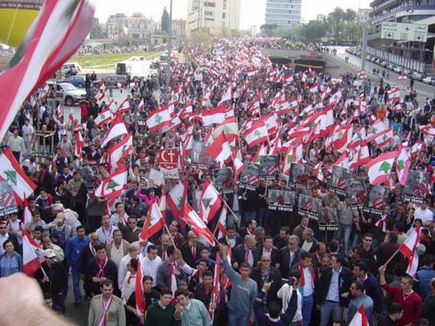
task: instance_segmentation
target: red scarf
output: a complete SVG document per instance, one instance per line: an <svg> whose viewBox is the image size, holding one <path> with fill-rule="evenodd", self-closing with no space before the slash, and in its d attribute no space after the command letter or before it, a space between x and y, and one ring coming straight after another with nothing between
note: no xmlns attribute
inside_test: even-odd
<svg viewBox="0 0 435 326"><path fill-rule="evenodd" d="M302 264L299 264L299 270L301 275L300 277L299 284L302 286L306 285L305 284L304 268L303 268ZM312 266L309 266L309 271L311 275L313 284L312 284L314 288L315 278L315 274L314 270Z"/></svg>
<svg viewBox="0 0 435 326"><path fill-rule="evenodd" d="M106 267L108 261L108 257L107 256L101 265L96 258L96 261L95 259L97 266L98 264L99 270L96 275L97 278L100 278L105 276L104 268Z"/></svg>
<svg viewBox="0 0 435 326"><path fill-rule="evenodd" d="M112 294L110 298L107 303L106 305L102 295L102 309L103 311L100 319L98 323L98 326L107 326L107 315L109 311L111 305L113 301L113 296Z"/></svg>

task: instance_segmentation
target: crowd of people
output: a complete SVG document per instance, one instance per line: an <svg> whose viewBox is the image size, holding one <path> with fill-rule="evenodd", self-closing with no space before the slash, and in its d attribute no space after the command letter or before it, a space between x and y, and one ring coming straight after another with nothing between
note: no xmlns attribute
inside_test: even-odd
<svg viewBox="0 0 435 326"><path fill-rule="evenodd" d="M208 326L213 325L347 325L363 310L370 325L430 325L435 323L435 254L433 189L435 157L433 138L435 98L418 104L415 88L396 98L396 88L383 80L369 81L366 76L346 73L336 77L310 68L299 72L273 62L262 54L261 48L280 47L280 39L256 38L215 40L210 46L187 44L182 51L196 59L192 62L173 63L168 84L163 67L158 80L135 79L125 102L115 103L97 91L89 101L80 103L81 122L60 114L54 93L45 97L36 95L25 102L3 142L37 187L20 210L2 217L0 224L0 278L23 271L23 228L44 251L41 266L34 274L48 307L64 315L67 292L72 290L75 306L89 305L88 325ZM381 183L369 177L367 164L375 158L403 148L409 151L410 161L403 181L403 161L381 169L388 174ZM128 181L115 198L95 195L98 186L123 167L127 167ZM214 246L186 221L183 208L189 204L200 216L216 239ZM168 173L160 184L151 177L155 170L163 171L160 151L172 149L177 156L175 172ZM211 200L203 196L203 190L210 181L219 190L222 203L210 218L202 214ZM401 244L418 230L416 274L409 275L411 259L402 253ZM114 160L114 152L127 137L123 133L105 142L115 116L121 117L131 139ZM163 206L164 226L149 238L141 236L150 228L150 210L156 202ZM222 132L231 149L230 158L213 157L209 150ZM149 121L157 110L170 110L171 122L155 129ZM35 130L54 131L54 151L45 142L35 143ZM405 191L406 176L421 171L421 178ZM186 185L178 201L169 199L180 184ZM113 112L113 119L102 119L102 113ZM27 208L31 215L22 218L20 213ZM140 311L138 299L144 302L145 311ZM109 190L119 186L112 178ZM209 123L208 112L217 112ZM141 281L142 295L135 293ZM383 134L376 133L379 126L384 126Z"/></svg>

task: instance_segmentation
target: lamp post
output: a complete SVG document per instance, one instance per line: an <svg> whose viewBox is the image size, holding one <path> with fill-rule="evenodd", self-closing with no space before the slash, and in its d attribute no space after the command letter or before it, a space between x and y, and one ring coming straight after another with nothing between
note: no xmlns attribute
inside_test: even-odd
<svg viewBox="0 0 435 326"><path fill-rule="evenodd" d="M168 49L167 68L166 81L166 85L169 86L170 79L171 75L171 62L172 42L172 18L173 4L173 0L170 0L170 4L169 21L169 32Z"/></svg>

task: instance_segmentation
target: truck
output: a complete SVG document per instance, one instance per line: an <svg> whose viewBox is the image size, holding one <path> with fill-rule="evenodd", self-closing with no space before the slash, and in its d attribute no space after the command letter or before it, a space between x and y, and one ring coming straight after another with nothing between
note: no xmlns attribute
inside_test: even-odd
<svg viewBox="0 0 435 326"><path fill-rule="evenodd" d="M115 68L116 75L129 75L133 79L141 77L148 77L151 73L152 70L151 65L153 63L142 56L134 56L129 59L116 63Z"/></svg>

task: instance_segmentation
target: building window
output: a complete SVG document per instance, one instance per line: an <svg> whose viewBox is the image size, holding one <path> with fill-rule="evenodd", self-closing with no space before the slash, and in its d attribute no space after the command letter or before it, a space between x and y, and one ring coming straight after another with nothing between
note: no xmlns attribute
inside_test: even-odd
<svg viewBox="0 0 435 326"><path fill-rule="evenodd" d="M215 7L216 5L216 3L214 2L205 2L204 5L206 7Z"/></svg>

